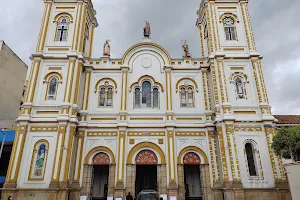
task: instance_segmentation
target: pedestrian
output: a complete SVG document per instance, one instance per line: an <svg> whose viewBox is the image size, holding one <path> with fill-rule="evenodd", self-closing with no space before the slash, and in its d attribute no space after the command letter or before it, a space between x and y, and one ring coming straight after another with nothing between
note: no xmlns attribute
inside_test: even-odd
<svg viewBox="0 0 300 200"><path fill-rule="evenodd" d="M126 195L126 200L133 200L133 197L130 193L129 191L127 197Z"/></svg>
<svg viewBox="0 0 300 200"><path fill-rule="evenodd" d="M8 200L12 200L12 196L10 196L9 195Z"/></svg>

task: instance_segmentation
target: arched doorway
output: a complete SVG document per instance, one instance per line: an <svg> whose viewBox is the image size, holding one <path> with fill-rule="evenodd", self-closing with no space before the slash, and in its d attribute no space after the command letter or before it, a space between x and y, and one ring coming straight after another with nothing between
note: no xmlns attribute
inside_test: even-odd
<svg viewBox="0 0 300 200"><path fill-rule="evenodd" d="M199 156L194 152L189 152L185 154L183 158L184 176L185 197L186 200L202 200L202 196L200 168L201 161Z"/></svg>
<svg viewBox="0 0 300 200"><path fill-rule="evenodd" d="M153 151L149 150L141 150L137 155L135 159L136 167L135 191L135 197L140 192L147 189L150 190L156 190L157 192L157 169L158 159L156 155Z"/></svg>
<svg viewBox="0 0 300 200"><path fill-rule="evenodd" d="M109 170L110 160L109 156L105 153L104 152L100 152L95 155L92 160L93 169L93 173L91 192L91 199L94 200L102 200L107 199L108 193L108 188Z"/></svg>

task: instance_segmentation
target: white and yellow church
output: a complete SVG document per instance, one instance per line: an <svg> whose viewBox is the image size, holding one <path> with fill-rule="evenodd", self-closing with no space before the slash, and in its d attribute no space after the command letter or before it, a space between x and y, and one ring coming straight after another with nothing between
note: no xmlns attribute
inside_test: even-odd
<svg viewBox="0 0 300 200"><path fill-rule="evenodd" d="M149 21L143 29L144 40L132 46L123 54L122 58L111 58L109 40L104 43L102 58L92 58L94 30L97 26L96 13L91 0L44 0L45 7L35 54L31 55L32 64L24 102L18 121L18 128L3 192L2 199L33 200L86 200L123 199L129 191L135 197L142 189L155 190L165 199L182 200L289 200L290 196L282 161L272 151L271 145L274 132L273 126L274 119L271 112L262 72L261 55L257 52L248 11L248 0L202 0L196 16L196 27L199 31L199 38L195 38L202 52L195 58L191 56L186 42L183 46L183 58L172 58L166 49L151 41L151 31Z"/></svg>

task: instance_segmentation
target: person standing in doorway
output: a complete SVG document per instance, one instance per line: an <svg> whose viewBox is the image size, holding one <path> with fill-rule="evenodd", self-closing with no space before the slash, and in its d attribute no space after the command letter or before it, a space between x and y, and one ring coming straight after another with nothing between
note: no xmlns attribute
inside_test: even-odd
<svg viewBox="0 0 300 200"><path fill-rule="evenodd" d="M129 191L127 197L126 195L126 200L133 200L133 197L130 193Z"/></svg>

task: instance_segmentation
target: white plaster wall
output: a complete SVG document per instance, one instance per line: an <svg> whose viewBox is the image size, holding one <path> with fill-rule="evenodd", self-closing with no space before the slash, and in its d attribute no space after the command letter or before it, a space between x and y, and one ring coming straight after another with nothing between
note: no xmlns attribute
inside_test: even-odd
<svg viewBox="0 0 300 200"><path fill-rule="evenodd" d="M202 78L202 74L200 70L196 70L194 71L190 71L186 72L180 71L181 72L173 71L172 74L172 97L173 109L176 116L181 115L199 116L200 114L205 112L205 108L204 93ZM196 87L194 92L195 98L195 107L193 108L181 108L180 103L180 91L176 86L177 82L183 78L189 78L195 81L199 88L197 93L196 89ZM182 81L179 86L180 87L184 82L185 81ZM178 89L177 93L176 89Z"/></svg>
<svg viewBox="0 0 300 200"><path fill-rule="evenodd" d="M94 71L92 73L90 88L89 101L89 108L90 114L105 115L109 115L114 113L116 114L119 112L120 108L121 97L122 91L122 75L120 71L115 72L107 71L102 72ZM95 86L100 79L102 79L103 78L110 78L114 80L116 82L117 86L117 90L114 91L113 96L113 106L109 108L101 107L97 106L99 105L99 90L98 92L97 90L95 94Z"/></svg>
<svg viewBox="0 0 300 200"><path fill-rule="evenodd" d="M271 163L266 139L265 134L264 132L235 132L237 149L239 165L240 165L240 169L241 179L242 183L245 188L270 188L274 187L274 181ZM264 177L262 180L251 180L249 177L246 167L246 159L244 155L244 143L247 139L251 139L254 140L257 144L257 149L259 150Z"/></svg>
<svg viewBox="0 0 300 200"><path fill-rule="evenodd" d="M37 106L57 106L62 104L63 103L66 84L67 80L68 64L68 60L64 61L46 61L44 60L41 62L39 74L36 87L34 99L34 104ZM58 83L58 88L56 100L45 100L46 95L47 91L47 83L43 82L46 75L52 72L56 72L60 74L63 78L61 83ZM61 70L49 70L50 67L61 67Z"/></svg>
<svg viewBox="0 0 300 200"><path fill-rule="evenodd" d="M51 178L54 160L56 145L57 132L27 132L26 136L23 154L17 184L18 189L19 188L48 188ZM47 159L45 172L44 181L29 181L28 178L32 156L34 146L37 141L41 140L43 139L49 141L48 157Z"/></svg>
<svg viewBox="0 0 300 200"><path fill-rule="evenodd" d="M224 68L226 79L227 88L229 99L230 104L234 107L241 107L239 108L245 107L258 106L256 91L256 85L251 64L250 61L232 60L229 61L225 60L224 63ZM230 79L232 75L235 72L241 72L247 75L249 83L246 83L247 97L247 99L238 99L236 98L235 85L234 83L230 83ZM231 70L231 68L235 68L234 67L244 68L244 70Z"/></svg>
<svg viewBox="0 0 300 200"><path fill-rule="evenodd" d="M219 5L216 3L217 10L216 13L216 21L219 31L219 35L221 47L242 47L247 48L247 42L246 38L245 31L242 14L241 13L240 6L236 6L238 5L236 3L223 5ZM223 22L219 20L222 14L224 14L225 13L231 13L237 15L238 17L239 22L234 24L236 25L237 36L238 40L236 41L226 41L224 29ZM237 9L231 9L227 10L222 9L222 6L223 7L237 7ZM237 53L235 52L231 52L235 54ZM219 10L220 7L222 10Z"/></svg>
<svg viewBox="0 0 300 200"><path fill-rule="evenodd" d="M178 161L177 159L181 151L185 148L190 146L194 146L200 148L206 154L207 158L209 158L208 149L209 145L207 143L207 138L204 136L195 137L177 136L175 140L175 145L176 159L176 163L178 163ZM196 152L194 152L198 154L201 159L202 163L204 160L203 156ZM189 131L192 132L194 131ZM195 132L197 132L196 130Z"/></svg>
<svg viewBox="0 0 300 200"><path fill-rule="evenodd" d="M76 23L76 17L77 5L76 3L72 4L64 3L66 4L60 4L58 5L52 4L52 7L48 27L49 25L46 39L45 44L46 49L50 47L71 47L73 39L74 33L74 27ZM68 36L67 41L63 42L61 42L55 41L56 30L57 28L57 24L54 20L56 15L57 15L61 13L66 13L70 14L73 18L73 23L72 21L69 25ZM76 8L74 10L62 9L56 9L56 7L71 7L69 6L74 7ZM50 52L46 50L46 53L49 54L53 54L54 52ZM57 55L57 53L60 54L62 53L55 52Z"/></svg>
<svg viewBox="0 0 300 200"><path fill-rule="evenodd" d="M130 69L128 77L128 90L131 85L135 82L137 82L139 78L145 75L153 76L152 77L156 80L154 81L158 82L163 85L164 92L163 90L163 93L160 89L159 109L135 109L133 104L134 94L134 87L132 91L128 91L128 99L127 104L128 112L140 113L142 115L143 113L160 112L165 112L166 107L165 106L166 91L165 74L163 69L164 65L162 58L155 52L149 51L152 49L148 49L148 50L143 51L136 54L132 57L129 66ZM152 63L150 67L144 67L143 68L142 63L144 59L149 59Z"/></svg>

